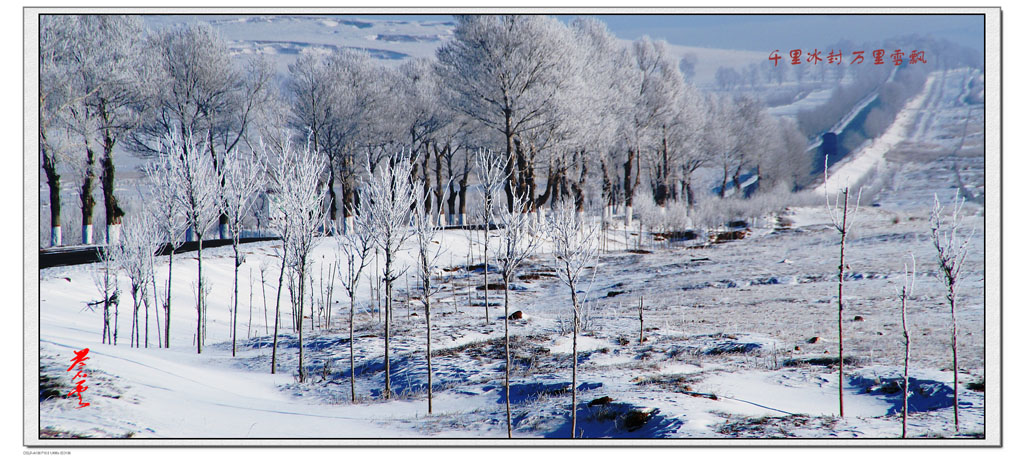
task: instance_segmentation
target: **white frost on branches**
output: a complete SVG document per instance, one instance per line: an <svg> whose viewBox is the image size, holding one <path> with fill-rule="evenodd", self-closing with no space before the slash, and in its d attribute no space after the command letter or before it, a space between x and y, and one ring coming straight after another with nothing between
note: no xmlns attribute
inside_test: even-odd
<svg viewBox="0 0 1024 460"><path fill-rule="evenodd" d="M375 243L384 252L384 276L386 300L385 313L385 386L383 394L386 400L391 397L390 373L390 331L394 281L399 277L395 272L395 257L402 245L411 235L410 221L412 214L413 205L416 201L416 188L411 180L411 168L416 159L409 159L399 153L378 163L375 172L368 157L367 168L372 175L365 188L361 198L360 210L367 220L369 231L374 235Z"/></svg>

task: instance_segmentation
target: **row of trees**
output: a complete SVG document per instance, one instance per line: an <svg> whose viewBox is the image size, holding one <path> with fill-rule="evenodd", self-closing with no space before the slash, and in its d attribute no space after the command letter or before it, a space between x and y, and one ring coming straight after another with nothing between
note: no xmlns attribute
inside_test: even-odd
<svg viewBox="0 0 1024 460"><path fill-rule="evenodd" d="M764 184L790 183L807 169L802 154L803 139L791 122L768 116L756 99L703 94L687 81L665 43L645 38L623 45L597 20L584 18L567 25L547 16L458 16L453 39L442 46L434 57L410 60L397 67L384 66L359 50L305 51L283 76L276 76L266 60L257 55L243 60L232 56L226 43L209 25L197 24L149 32L135 16L42 16L40 27L40 133L42 165L49 189L51 245L61 244L61 176L71 174L81 202L84 244L92 242L93 188L99 171L108 235L115 235L123 212L114 193L114 154L128 150L145 157L167 155L161 144L167 135L204 135L202 147L219 173L231 152L261 153L260 142L279 149L287 142L308 142L324 158L325 214L342 229L349 228L359 203L360 185L392 151L405 150L415 159L409 173L418 181L428 210L440 210L450 222L465 222L469 183L480 178L471 154L481 147L504 153L505 203L514 195L524 196L527 213L566 201L581 211L587 206L623 206L628 224L637 189L648 186L658 205L677 199L695 205L695 170L719 170L723 184L732 184L743 174L756 171ZM219 213L218 237L228 238L230 215Z"/></svg>
<svg viewBox="0 0 1024 460"><path fill-rule="evenodd" d="M281 322L281 295L286 275L298 288L292 299L298 343L298 381L307 380L303 341L307 274L312 250L330 233L322 202L325 189L318 179L325 169L324 158L307 144L302 150L286 142L280 150L263 146L264 163L254 163L251 156L229 154L218 173L206 153L205 137L200 136L170 134L163 142L167 155L145 169L154 186L153 205L128 213L121 238L103 249L96 284L103 297L92 305L103 305L103 341L117 344L119 272L128 277L132 301L131 346L149 346L149 306L158 304L156 256L166 249L169 254L163 329L156 314L157 344L170 348L173 252L186 229L198 237L195 342L197 353L201 353L206 334L207 298L211 289L203 274L202 235L214 225L218 215L227 215L231 234L238 235L239 217L251 206L258 191L265 189L274 204L271 223L284 239L277 256L281 261L274 312L274 331L271 355L271 374L277 371L278 330ZM431 297L440 291L432 282L443 247L436 239L442 226L438 211L430 212L418 194L423 182L413 180L410 170L416 159L405 152L389 152L365 186L364 197L350 222L352 232L334 232L339 247L334 264L349 298L349 359L352 399L356 401L354 331L357 292L362 275L378 252L383 256L384 306L384 399L392 398L390 375L391 328L394 306L393 285L402 269L396 261L404 243L412 237L416 243L415 270L419 278L426 323L426 344L428 412L432 412ZM557 271L571 293L573 316L573 395L575 408L576 342L585 297L577 297L584 269L593 269L598 247L597 228L570 206L558 207L539 228L526 212L524 196L514 196L511 206L488 207L482 221L496 220L499 244L492 260L499 266L504 285L508 287L528 257L533 255L548 234ZM511 437L511 404L508 397L511 368L509 325L510 298L505 288L504 311L506 422ZM488 168L488 189L498 191L505 178L500 171L505 159L499 154L481 151L477 161ZM238 267L242 265L236 236L233 243L234 273L231 318L232 356L236 351L238 296ZM309 307L310 318L314 317L312 298ZM166 236L172 242L165 246L161 241Z"/></svg>

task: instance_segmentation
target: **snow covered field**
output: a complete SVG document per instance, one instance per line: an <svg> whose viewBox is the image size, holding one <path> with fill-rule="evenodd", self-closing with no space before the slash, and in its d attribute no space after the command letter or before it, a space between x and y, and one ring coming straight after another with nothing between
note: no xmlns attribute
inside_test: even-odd
<svg viewBox="0 0 1024 460"><path fill-rule="evenodd" d="M847 245L845 418L838 417L835 321L838 241L823 205L794 208L754 229L746 239L718 244L657 244L638 251L623 251L623 230L608 232L609 251L602 253L595 274L584 282L588 305L580 344L579 427L583 438L899 438L902 397L896 382L902 371L903 341L896 295L907 252L918 261L918 283L907 314L912 337L910 437L986 437L984 253L984 216L980 110L963 105L953 89L965 76L954 73L931 77L924 93L899 116L890 139L873 147L886 157L886 180L860 210L860 223ZM355 334L356 404L349 402L347 299L338 285L331 327L303 331L309 381L297 382L297 337L291 327L291 309L284 290L278 374L270 375L270 334L278 263L273 242L246 245L240 290L239 354L231 357L230 330L231 248L206 250L206 271L212 284L207 344L202 354L195 354L194 254L176 257L171 349L156 348L155 314L150 319L150 348L127 347L130 300L122 298L119 345L100 345L101 313L84 307L98 296L92 282L93 264L40 271L39 335L40 371L67 393L71 375L65 368L75 349L90 348L88 407L76 410L77 399L40 397L39 428L49 436L213 439L499 439L505 437L501 290L489 292L491 324L485 324L480 257L480 232L449 230L438 241L446 250L435 278L443 287L432 308L435 412L427 416L424 311L415 297L407 304L404 279L398 279L392 338L392 385L399 397L383 401L383 333L367 282L359 292ZM523 311L523 319L511 320L513 363L510 397L514 438L568 438L571 336L564 333L572 314L567 289L554 277L551 256L544 250L529 261L510 288L511 311ZM948 311L929 233L928 213L933 192L946 203L957 189L971 192L965 224L976 230L965 270L958 313L960 365L960 432L953 431ZM311 271L316 279L335 256L337 241L327 238L315 249ZM644 296L644 342L640 343L637 300ZM413 263L411 241L398 264ZM265 314L261 266L267 278Z"/></svg>

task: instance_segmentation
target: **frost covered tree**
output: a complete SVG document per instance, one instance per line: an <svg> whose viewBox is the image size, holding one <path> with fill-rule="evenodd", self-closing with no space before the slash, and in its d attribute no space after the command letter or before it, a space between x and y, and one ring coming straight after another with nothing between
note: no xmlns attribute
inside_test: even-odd
<svg viewBox="0 0 1024 460"><path fill-rule="evenodd" d="M936 194L934 198L934 204L930 217L932 240L937 252L940 271L938 276L946 288L946 299L950 307L951 319L951 339L954 398L953 404L954 410L954 422L955 430L959 432L959 406L957 338L957 330L956 311L961 273L967 257L969 245L974 233L973 229L967 233L963 221L963 207L966 200L960 197L958 191L954 199L948 220L943 218L944 210Z"/></svg>
<svg viewBox="0 0 1024 460"><path fill-rule="evenodd" d="M119 268L117 259L118 253L115 246L103 246L97 249L99 257L96 271L92 272L94 284L101 295L100 299L87 305L92 306L102 306L103 329L101 343L116 345L117 333L117 325L119 298L118 275Z"/></svg>
<svg viewBox="0 0 1024 460"><path fill-rule="evenodd" d="M777 189L794 190L797 182L806 177L811 168L812 158L806 154L807 142L806 138L799 130L792 119L771 117L767 121L763 132L766 136L763 154L756 158L755 168L758 179L758 190L772 191Z"/></svg>
<svg viewBox="0 0 1024 460"><path fill-rule="evenodd" d="M88 45L92 50L93 56L89 60L94 67L85 74L87 80L94 80L98 88L93 97L86 99L87 109L93 113L96 119L96 132L102 152L100 160L100 180L104 203L107 244L112 243L117 237L117 232L123 212L115 195L115 172L114 149L118 142L126 138L141 121L141 112L138 107L143 103L143 94L138 85L147 78L146 66L138 61L141 50L140 42L146 31L139 16L83 16L88 19L88 25L80 37L91 37Z"/></svg>
<svg viewBox="0 0 1024 460"><path fill-rule="evenodd" d="M444 149L436 137L450 115L442 106L439 98L440 82L434 71L434 66L431 59L420 58L408 61L399 67L395 80L396 96L402 103L402 110L396 113L397 132L401 133L400 144L408 147L412 156L421 160L420 164L414 166L413 175L421 183L422 197L427 212L436 207L442 209L445 188L443 154ZM443 212L436 214L441 218Z"/></svg>
<svg viewBox="0 0 1024 460"><path fill-rule="evenodd" d="M565 90L577 83L571 51L576 45L567 27L551 17L527 15L467 15L458 17L453 38L437 50L437 73L444 85L442 99L445 104L499 136L505 150L507 181L505 188L506 198L510 204L514 194L521 195L531 209L535 183L534 175L535 149L523 144L532 135L566 121L554 113L560 105L556 100L567 95ZM517 139L521 143L518 149L514 145Z"/></svg>
<svg viewBox="0 0 1024 460"><path fill-rule="evenodd" d="M67 57L67 48L73 44L72 37L71 16L59 15L42 15L39 21L39 90L38 97L39 111L38 136L42 170L46 178L48 193L50 225L50 246L59 246L63 243L61 223L61 167L66 161L67 149L62 136L65 126L62 120L68 106L76 102L83 96L74 94L76 87L72 85L72 73Z"/></svg>
<svg viewBox="0 0 1024 460"><path fill-rule="evenodd" d="M152 258L161 245L161 237L159 229L151 215L145 212L140 212L130 218L113 247L118 266L124 271L130 282L130 291L133 302L130 342L133 347L143 347L140 336L141 329L139 323L139 309L148 293L148 286L153 274L153 263ZM146 334L147 338L146 347L148 347L148 308L146 314Z"/></svg>
<svg viewBox="0 0 1024 460"><path fill-rule="evenodd" d="M48 114L61 118L79 145L69 157L74 159L70 163L82 181L77 190L81 203L83 244L92 244L93 220L98 169L106 216L108 243L114 238L123 213L114 194L114 147L140 121L138 107L142 98L138 83L144 80L144 67L139 57L144 29L141 19L137 16L101 15L74 15L55 19L45 15L41 41L60 41L64 43L41 43L41 48L48 51L40 56L60 62L66 91L63 110ZM62 32L54 33L46 26L55 24L59 22ZM54 82L43 73L44 81ZM45 122L51 126L55 120ZM44 65L40 71L49 70Z"/></svg>
<svg viewBox="0 0 1024 460"><path fill-rule="evenodd" d="M335 161L332 157L336 141L337 119L331 99L334 88L333 75L326 64L325 54L320 52L304 52L288 67L289 75L287 86L291 96L291 124L300 132L306 133L314 147L328 157L328 210L332 223L336 218L336 200L333 188L334 180L334 166Z"/></svg>
<svg viewBox="0 0 1024 460"><path fill-rule="evenodd" d="M706 138L712 157L711 161L721 178L718 193L719 198L725 198L731 180L739 197L742 186L739 179L744 167L749 163L751 150L749 144L757 137L750 132L757 126L754 114L747 113L747 110L754 110L751 99L736 99L724 96L708 96L711 119Z"/></svg>
<svg viewBox="0 0 1024 460"><path fill-rule="evenodd" d="M489 256L490 228L494 213L494 206L497 195L506 181L507 175L505 171L506 158L487 150L479 150L474 157L478 179L483 190L483 201L481 206L483 231L484 295L485 325L490 324L489 315L489 300L488 296L489 290L488 278L490 261Z"/></svg>
<svg viewBox="0 0 1024 460"><path fill-rule="evenodd" d="M187 224L182 203L178 198L179 184L176 180L180 173L174 169L183 164L168 156L144 166L144 172L151 184L152 211L162 236L168 247L168 268L166 282L166 297L163 304L165 318L164 329L164 344L165 348L170 348L170 315L172 303L172 283L174 252L182 243Z"/></svg>
<svg viewBox="0 0 1024 460"><path fill-rule="evenodd" d="M537 212L537 218L542 220L545 203L553 208L571 200L581 214L586 202L587 182L595 158L608 152L617 139L620 115L626 108L621 83L624 79L621 48L603 23L592 19L577 19L570 24L563 71L575 77L563 84L558 95L549 102L548 112L552 120L534 130L526 131L514 141L517 156L525 156L527 161L516 160L517 174L528 192L526 198L530 212ZM533 183L534 169L547 160L547 180L542 192ZM533 189L538 189L539 195L534 197Z"/></svg>
<svg viewBox="0 0 1024 460"><path fill-rule="evenodd" d="M222 215L227 216L227 224L231 236L234 259L232 322L232 357L236 352L238 295L238 269L244 261L239 252L239 241L244 222L249 215L265 183L264 163L258 160L256 150L250 150L250 154L242 154L240 148L226 153L221 175L220 208Z"/></svg>
<svg viewBox="0 0 1024 460"><path fill-rule="evenodd" d="M385 399L391 399L390 344L394 280L398 279L395 263L395 259L402 245L411 235L410 221L417 194L411 178L412 161L401 154L394 154L380 164L365 185L365 190L361 199L366 201L366 207L360 210L366 213L369 230L374 236L376 247L383 251L384 259L383 278L385 290L385 387L383 393ZM368 171L374 169L367 164Z"/></svg>
<svg viewBox="0 0 1024 460"><path fill-rule="evenodd" d="M571 437L576 438L577 416L576 412L577 372L578 363L577 348L577 339L580 328L580 320L586 300L587 293L580 300L578 292L583 271L595 263L598 256L598 248L597 227L588 224L584 218L571 209L564 207L558 207L551 214L546 226L548 235L554 244L552 254L559 279L568 287L571 295L573 315L573 355L571 408L572 412Z"/></svg>
<svg viewBox="0 0 1024 460"><path fill-rule="evenodd" d="M356 302L355 297L363 272L369 264L371 252L375 249L373 235L366 218L367 213L361 212L356 212L350 222L351 226L346 232L335 232L335 236L340 253L336 258L342 285L350 299L349 320L350 387L353 404L356 402L355 382L354 331L355 308ZM361 206L368 206L367 202L363 201Z"/></svg>
<svg viewBox="0 0 1024 460"><path fill-rule="evenodd" d="M136 58L139 42L143 34L142 21L136 16L98 15L45 15L40 18L40 117L39 130L43 169L50 187L51 221L51 245L60 245L60 177L56 165L63 163L78 171L82 184L77 188L82 206L83 241L92 244L92 221L95 202L96 169L100 167L100 178L108 225L117 225L123 213L113 193L114 171L113 153L115 144L137 123L138 114L134 107L139 100L140 60ZM71 134L77 139L72 149ZM66 135L57 136L62 129Z"/></svg>
<svg viewBox="0 0 1024 460"><path fill-rule="evenodd" d="M270 186L278 211L276 226L282 231L284 254L282 258L282 278L286 263L295 272L298 285L296 301L297 306L296 325L299 341L299 357L298 376L300 383L305 381L302 319L309 254L318 243L324 228L323 188L320 179L325 169L325 160L308 142L303 149L295 148L289 141L270 162L269 170ZM275 335L272 359L272 372L276 371L276 331L279 320L280 286L279 282L277 307L275 313Z"/></svg>
<svg viewBox="0 0 1024 460"><path fill-rule="evenodd" d="M157 144L168 132L176 131L183 137L202 134L206 137L201 144L217 172L223 161L223 155L248 142L252 124L270 96L274 70L265 58L256 56L240 64L232 57L227 43L211 25L204 23L194 24L162 30L147 37L144 50L153 65L146 86L147 115L143 124L132 133L132 147L143 153L154 153L160 148ZM220 216L220 238L227 238L227 216Z"/></svg>
<svg viewBox="0 0 1024 460"><path fill-rule="evenodd" d="M173 173L173 179L176 189L176 200L184 215L187 223L198 243L197 256L198 269L197 278L197 322L196 337L197 353L201 353L205 335L206 305L203 272L203 240L206 233L216 219L219 213L218 205L219 183L220 179L214 168L212 159L206 153L205 140L196 141L188 131L183 136L176 130L171 130L165 135L162 147L170 162L169 172Z"/></svg>
<svg viewBox="0 0 1024 460"><path fill-rule="evenodd" d="M504 288L504 316L505 374L505 389L506 417L508 438L511 438L511 411L509 387L511 360L508 323L509 317L509 295L510 283L525 260L532 255L537 248L540 240L531 234L531 219L526 209L527 204L525 199L518 195L514 195L509 207L504 207L498 211L499 231L499 238L500 244L498 254Z"/></svg>
<svg viewBox="0 0 1024 460"><path fill-rule="evenodd" d="M418 200L415 205L414 212L412 216L415 238L417 245L416 257L417 261L417 274L419 279L426 323L426 351L427 373L428 414L432 414L433 391L431 339L431 296L438 293L441 289L431 284L433 270L442 252L442 246L435 241L443 225L439 218L442 213L441 207L437 206L436 211L432 212L426 205L426 200Z"/></svg>
<svg viewBox="0 0 1024 460"><path fill-rule="evenodd" d="M825 160L824 179L826 205L832 226L840 234L840 249L838 271L837 327L838 331L838 363L839 371L838 386L839 411L840 417L844 416L843 386L844 378L843 303L843 297L844 277L847 264L845 258L847 238L854 225L861 195L859 190L852 211L851 209L849 185L836 189L834 203L832 200L828 182L827 165L827 156Z"/></svg>
<svg viewBox="0 0 1024 460"><path fill-rule="evenodd" d="M356 152L363 146L372 142L373 127L384 119L387 79L381 77L378 67L366 52L345 49L330 53L312 51L303 53L289 68L288 90L291 97L291 126L308 138L316 150L327 158L327 212L331 222L337 222L338 201L334 185L340 176L342 184L341 206L344 219L342 231L346 231L354 215L358 166Z"/></svg>
<svg viewBox="0 0 1024 460"><path fill-rule="evenodd" d="M673 102L674 107L663 119L661 125L654 130L659 140L652 152L652 194L656 203L663 208L669 199L680 199L674 186L678 183L679 187L678 194L683 195L688 207L693 208L695 198L692 188L695 172L709 161L709 157L704 141L708 122L706 105L695 88L684 83L676 93Z"/></svg>
<svg viewBox="0 0 1024 460"><path fill-rule="evenodd" d="M639 170L641 157L652 143L652 137L654 130L666 123L676 105L674 101L683 85L683 79L677 65L668 57L665 41L653 41L646 37L632 43L626 59L629 66L623 90L632 104L624 114L626 120L621 124L622 147L627 151L624 164L623 187L626 208L625 219L627 227L631 225L635 192L640 177Z"/></svg>
<svg viewBox="0 0 1024 460"><path fill-rule="evenodd" d="M342 214L342 230L347 232L356 211L362 155L371 154L371 168L384 156L385 150L406 133L395 127L404 116L405 103L399 97L397 71L377 64L366 52L346 49L328 53L310 52L302 56L290 69L289 91L292 98L290 125L299 133L310 138L316 149L327 158L327 186L328 216L332 222L338 222L339 200ZM336 197L335 183L340 180L342 197Z"/></svg>

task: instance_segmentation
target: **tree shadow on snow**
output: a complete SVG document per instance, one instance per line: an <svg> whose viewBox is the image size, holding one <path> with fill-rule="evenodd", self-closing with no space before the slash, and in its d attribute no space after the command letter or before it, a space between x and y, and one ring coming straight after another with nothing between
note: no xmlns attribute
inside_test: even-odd
<svg viewBox="0 0 1024 460"><path fill-rule="evenodd" d="M666 417L657 409L645 409L626 403L613 403L591 406L587 403L580 403L577 409L577 419L576 438L632 438L636 439L655 438L666 438L676 432L682 425L682 420ZM571 414L566 413L564 424L545 434L544 438L571 438Z"/></svg>
<svg viewBox="0 0 1024 460"><path fill-rule="evenodd" d="M925 412L952 407L954 403L953 390L951 386L943 382L909 377L908 412ZM903 381L902 377L887 378L879 377L854 376L849 379L850 386L857 389L860 394L868 394L882 399L891 405L887 412L887 415L901 414L903 409ZM961 406L970 405L970 403L961 401Z"/></svg>
<svg viewBox="0 0 1024 460"><path fill-rule="evenodd" d="M541 397L545 397L567 395L571 394L571 386L570 382L557 382L553 383L532 383L510 384L509 394L510 394L509 400L513 405L531 402ZM603 383L582 383L577 386L577 392L587 391L602 387ZM503 390L502 386L486 385L481 389L485 392L495 389ZM505 403L505 396L504 391L499 391L499 397L497 401L500 405Z"/></svg>

